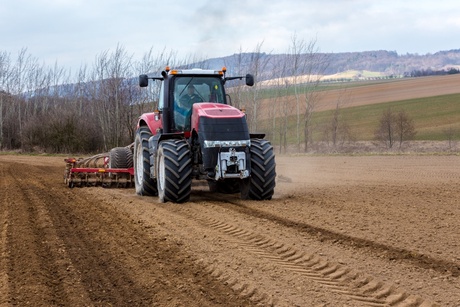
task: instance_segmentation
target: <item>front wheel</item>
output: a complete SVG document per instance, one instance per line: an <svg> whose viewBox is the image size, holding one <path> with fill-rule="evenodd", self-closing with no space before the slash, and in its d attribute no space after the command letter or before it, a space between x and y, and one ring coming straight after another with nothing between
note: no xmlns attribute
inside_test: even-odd
<svg viewBox="0 0 460 307"><path fill-rule="evenodd" d="M158 194L160 202L165 202L169 201L177 203L187 202L189 200L191 192L192 170L192 164L190 148L188 143L182 139L164 140L159 144L157 161L158 169L157 182Z"/></svg>
<svg viewBox="0 0 460 307"><path fill-rule="evenodd" d="M148 141L152 134L147 127L140 127L136 133L134 148L134 177L136 193L139 195L150 196L154 196L158 194L157 188L157 184L155 180L150 177L150 159L149 146Z"/></svg>
<svg viewBox="0 0 460 307"><path fill-rule="evenodd" d="M250 148L251 176L241 181L241 199L266 200L270 200L274 193L276 174L275 166L276 168L275 157L272 145L267 141L263 139L252 139Z"/></svg>

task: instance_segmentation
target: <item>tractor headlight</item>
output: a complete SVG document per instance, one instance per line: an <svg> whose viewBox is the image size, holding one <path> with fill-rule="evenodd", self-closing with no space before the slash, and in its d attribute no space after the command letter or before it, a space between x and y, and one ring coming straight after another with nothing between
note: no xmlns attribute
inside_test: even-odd
<svg viewBox="0 0 460 307"><path fill-rule="evenodd" d="M251 144L250 140L238 140L218 141L211 141L205 140L204 142L204 146L205 148L222 147L246 147L246 146L250 147L252 145Z"/></svg>

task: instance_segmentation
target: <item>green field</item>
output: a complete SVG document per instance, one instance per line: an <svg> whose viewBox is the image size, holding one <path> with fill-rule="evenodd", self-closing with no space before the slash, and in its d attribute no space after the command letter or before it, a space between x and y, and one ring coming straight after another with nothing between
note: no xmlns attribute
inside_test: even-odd
<svg viewBox="0 0 460 307"><path fill-rule="evenodd" d="M402 79L391 78L393 79L384 79L364 81L354 82L320 82L318 85L314 84L310 87L304 85L306 84L301 84L297 85L297 90L295 86L290 86L286 88L282 88L280 89L273 87L264 88L259 92L258 97L260 99L269 99L276 96L281 96L281 97L294 95L296 91L299 93L303 93L307 90L321 91L325 91L357 87L363 86L374 85L384 83L397 82Z"/></svg>
<svg viewBox="0 0 460 307"><path fill-rule="evenodd" d="M449 139L447 130L455 131L451 139L456 140L460 140L460 94L453 94L440 96L414 99L391 102L369 105L344 108L340 110L340 117L349 127L354 140L365 141L373 140L374 136L374 132L378 126L381 117L384 111L390 108L395 112L402 110L406 112L413 121L417 133L415 139L418 140L431 140L440 141ZM313 116L313 124L315 128L314 138L315 142L321 140L321 134L318 128L324 125L332 120L333 111L324 111L322 112L315 112ZM296 119L295 115L289 118L289 128L290 134L288 138L290 143L295 143ZM271 123L265 122L265 126Z"/></svg>

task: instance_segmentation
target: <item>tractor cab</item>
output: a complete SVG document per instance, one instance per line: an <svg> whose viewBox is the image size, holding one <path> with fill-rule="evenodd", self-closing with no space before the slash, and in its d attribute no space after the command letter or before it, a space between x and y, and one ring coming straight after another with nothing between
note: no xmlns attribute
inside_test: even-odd
<svg viewBox="0 0 460 307"><path fill-rule="evenodd" d="M188 132L192 129L190 124L193 106L196 103L204 103L227 104L226 95L224 87L227 80L246 79L246 85L251 86L255 83L252 75L248 74L244 77L225 77L226 68L224 67L220 70L186 69L176 69L171 70L168 66L161 74L162 77L149 77L146 75L139 75L139 84L142 88L148 86L149 79L162 81L161 85L158 108L162 116L162 128L164 133L184 132Z"/></svg>
<svg viewBox="0 0 460 307"><path fill-rule="evenodd" d="M170 100L174 102L173 108L174 110L174 119L175 129L179 131L190 131L190 122L193 104L207 102L224 104L226 103L224 89L221 78L213 76L175 76L173 83L173 88L170 94L174 97Z"/></svg>

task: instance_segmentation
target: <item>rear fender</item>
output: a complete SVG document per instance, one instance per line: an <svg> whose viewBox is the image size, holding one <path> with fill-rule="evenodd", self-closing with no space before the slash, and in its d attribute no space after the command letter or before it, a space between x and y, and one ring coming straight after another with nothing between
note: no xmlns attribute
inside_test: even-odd
<svg viewBox="0 0 460 307"><path fill-rule="evenodd" d="M149 113L145 113L140 116L138 120L137 128L138 130L140 126L148 126L149 129L152 134L155 135L162 129L162 126L161 113L157 112L151 112Z"/></svg>

